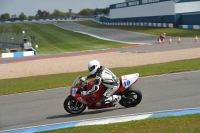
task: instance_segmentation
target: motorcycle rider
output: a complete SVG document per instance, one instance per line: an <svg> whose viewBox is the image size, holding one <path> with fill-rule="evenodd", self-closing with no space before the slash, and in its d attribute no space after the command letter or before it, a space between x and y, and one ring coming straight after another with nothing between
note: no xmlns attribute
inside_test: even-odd
<svg viewBox="0 0 200 133"><path fill-rule="evenodd" d="M90 73L90 75L86 77L82 77L81 79L84 83L87 79L94 78L95 78L95 83L93 87L90 90L86 91L82 91L82 95L88 95L98 91L99 89L99 85L102 84L107 88L107 89L103 95L101 99L105 104L109 104L112 103L114 105L118 103L121 99L121 96L117 95L113 95L115 91L117 91L120 85L120 81L119 80L109 69L102 66L101 67L99 61L95 60L93 60L88 63L88 69Z"/></svg>
<svg viewBox="0 0 200 133"><path fill-rule="evenodd" d="M159 38L162 42L166 37L166 33L164 33L160 35L158 39L159 42Z"/></svg>

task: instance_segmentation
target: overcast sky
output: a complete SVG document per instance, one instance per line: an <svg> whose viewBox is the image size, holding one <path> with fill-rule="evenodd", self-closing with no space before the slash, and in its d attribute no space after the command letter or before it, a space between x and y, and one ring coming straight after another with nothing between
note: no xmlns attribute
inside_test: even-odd
<svg viewBox="0 0 200 133"><path fill-rule="evenodd" d="M102 8L109 7L110 4L114 4L126 1L124 0L0 0L0 14L2 14L6 12L10 14L10 15L15 14L19 15L22 11L23 12L27 15L35 15L38 9L49 11L51 14L55 8L63 12L68 12L69 9L72 9L73 12L78 13L81 9L88 8L94 9L97 8Z"/></svg>

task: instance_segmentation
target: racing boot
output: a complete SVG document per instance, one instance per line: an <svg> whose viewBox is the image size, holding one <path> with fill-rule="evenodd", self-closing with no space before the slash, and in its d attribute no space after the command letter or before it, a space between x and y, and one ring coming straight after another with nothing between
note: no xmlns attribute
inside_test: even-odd
<svg viewBox="0 0 200 133"><path fill-rule="evenodd" d="M119 95L113 95L111 96L106 99L105 100L105 105L106 105L110 104L115 105L121 100L121 96Z"/></svg>

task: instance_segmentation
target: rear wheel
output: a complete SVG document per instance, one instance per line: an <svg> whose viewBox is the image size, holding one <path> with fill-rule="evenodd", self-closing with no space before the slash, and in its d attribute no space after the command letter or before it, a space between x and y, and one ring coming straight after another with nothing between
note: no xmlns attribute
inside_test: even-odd
<svg viewBox="0 0 200 133"><path fill-rule="evenodd" d="M134 86L130 86L126 92L121 95L122 97L122 98L119 102L121 105L128 108L129 107L134 107L140 103L142 99L142 94L140 90Z"/></svg>
<svg viewBox="0 0 200 133"><path fill-rule="evenodd" d="M85 105L80 102L75 100L74 97L70 96L68 96L64 102L64 106L63 104L65 110L69 113L74 114L78 114L82 112L86 109L86 105Z"/></svg>

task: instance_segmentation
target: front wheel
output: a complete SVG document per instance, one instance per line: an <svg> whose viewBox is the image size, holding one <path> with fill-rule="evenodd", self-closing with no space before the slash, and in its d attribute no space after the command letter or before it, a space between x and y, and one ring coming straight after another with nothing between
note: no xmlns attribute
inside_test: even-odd
<svg viewBox="0 0 200 133"><path fill-rule="evenodd" d="M121 105L127 108L130 107L134 107L136 106L141 102L142 98L142 94L140 90L134 86L130 86L121 96L122 96L122 98L119 102Z"/></svg>
<svg viewBox="0 0 200 133"><path fill-rule="evenodd" d="M64 102L64 104L63 105L65 110L69 113L73 114L77 114L81 113L86 109L86 105L85 105L80 102L75 100L74 97L70 96L68 96Z"/></svg>

